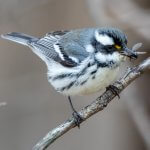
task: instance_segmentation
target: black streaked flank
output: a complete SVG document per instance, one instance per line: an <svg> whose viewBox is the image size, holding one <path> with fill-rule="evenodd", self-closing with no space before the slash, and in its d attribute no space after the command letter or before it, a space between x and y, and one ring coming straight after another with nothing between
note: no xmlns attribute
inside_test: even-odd
<svg viewBox="0 0 150 150"><path fill-rule="evenodd" d="M61 88L59 88L56 90L63 92L61 91L68 90L73 86L76 81L77 80L73 81L67 85Z"/></svg>
<svg viewBox="0 0 150 150"><path fill-rule="evenodd" d="M61 74L56 76L52 78L53 81L58 80L59 80L63 79L67 77L71 78L77 75L71 73L67 73L65 74Z"/></svg>
<svg viewBox="0 0 150 150"><path fill-rule="evenodd" d="M81 70L82 71L77 74L77 78L85 74L86 73L88 68L96 64L94 63L90 63L90 62Z"/></svg>
<svg viewBox="0 0 150 150"><path fill-rule="evenodd" d="M108 68L117 67L117 64L116 66L114 61L110 61L103 63L105 62L101 62L95 58L93 63L91 65L90 61L80 72L76 73L68 73L60 74L54 77L52 77L52 79L53 81L58 80L62 80L66 78L70 78L70 80L74 77L75 77L75 80L74 81L69 81L71 82L67 84L69 85L66 85L60 88L57 88L57 91L63 92L64 90L68 90L74 86L77 86L75 87L82 85L83 85L87 82L89 78L79 83L79 82L76 80L80 77L86 74L86 73L90 73L91 77L91 79L95 80L94 79L96 78L96 74L99 68L103 68L107 67ZM94 65L97 65L97 68L91 72L88 72L88 68L89 68Z"/></svg>
<svg viewBox="0 0 150 150"><path fill-rule="evenodd" d="M61 87L63 88L58 88L55 90L62 92L64 91L66 87Z"/></svg>
<svg viewBox="0 0 150 150"><path fill-rule="evenodd" d="M84 81L79 84L82 85L83 85L89 80L88 79L84 80Z"/></svg>
<svg viewBox="0 0 150 150"><path fill-rule="evenodd" d="M82 71L76 74L74 73L75 74L71 73L65 73L67 74L63 73L65 74L60 74L54 77L52 77L52 79L53 81L58 80L59 80L63 79L67 77L67 78L71 78L76 76L77 78L85 74L88 67L92 66L95 64L93 63L94 64L88 63L88 65L83 68Z"/></svg>
<svg viewBox="0 0 150 150"><path fill-rule="evenodd" d="M95 70L90 73L92 75L96 73L97 71L97 69Z"/></svg>
<svg viewBox="0 0 150 150"><path fill-rule="evenodd" d="M93 78L91 79L95 79L95 75L91 77Z"/></svg>
<svg viewBox="0 0 150 150"><path fill-rule="evenodd" d="M74 85L75 81L71 82L67 87L66 85L66 89L69 89Z"/></svg>
<svg viewBox="0 0 150 150"><path fill-rule="evenodd" d="M83 67L83 70L77 74L77 77L79 77L85 74L87 70L88 66L87 65L84 69Z"/></svg>

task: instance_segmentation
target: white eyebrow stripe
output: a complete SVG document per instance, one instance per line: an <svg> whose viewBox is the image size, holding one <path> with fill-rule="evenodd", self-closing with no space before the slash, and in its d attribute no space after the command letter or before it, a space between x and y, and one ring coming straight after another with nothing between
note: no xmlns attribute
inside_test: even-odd
<svg viewBox="0 0 150 150"><path fill-rule="evenodd" d="M95 33L95 37L97 41L104 45L113 45L114 43L114 42L113 38L108 36L109 35L103 34L99 34L97 30Z"/></svg>

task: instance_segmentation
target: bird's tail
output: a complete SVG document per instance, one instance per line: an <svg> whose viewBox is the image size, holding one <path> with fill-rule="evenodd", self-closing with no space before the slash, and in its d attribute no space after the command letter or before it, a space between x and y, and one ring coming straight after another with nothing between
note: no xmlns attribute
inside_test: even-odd
<svg viewBox="0 0 150 150"><path fill-rule="evenodd" d="M3 35L1 35L2 38L12 41L22 44L27 46L27 44L28 46L30 42L31 43L33 41L39 40L37 38L32 36L21 33L13 32Z"/></svg>

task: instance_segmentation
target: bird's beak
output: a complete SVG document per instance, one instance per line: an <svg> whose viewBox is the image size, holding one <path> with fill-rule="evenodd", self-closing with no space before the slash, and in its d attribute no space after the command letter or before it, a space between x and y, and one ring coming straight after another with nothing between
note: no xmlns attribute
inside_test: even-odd
<svg viewBox="0 0 150 150"><path fill-rule="evenodd" d="M124 55L132 59L137 59L138 57L137 53L131 49L130 49L127 47L125 47L122 52L122 55Z"/></svg>

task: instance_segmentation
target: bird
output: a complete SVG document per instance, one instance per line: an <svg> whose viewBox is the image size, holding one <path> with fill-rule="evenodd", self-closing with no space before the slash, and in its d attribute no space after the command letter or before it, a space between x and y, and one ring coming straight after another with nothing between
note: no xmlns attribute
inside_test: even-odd
<svg viewBox="0 0 150 150"><path fill-rule="evenodd" d="M58 92L68 97L73 112L72 114L76 124L79 128L82 118L78 112L74 108L71 100L71 96L80 95L86 95L94 93L99 91L110 86L117 77L121 64L127 60L127 58L134 59L138 56L136 52L131 49L127 47L127 37L124 32L117 28L109 27L104 27L96 28L85 28L69 30L63 30L50 32L45 35L41 38L34 37L23 33L13 32L1 35L2 38L25 45L26 46L30 47L33 52L37 55L46 63L47 69L47 76L48 80L55 89ZM111 89L116 89L113 87L111 86Z"/></svg>

